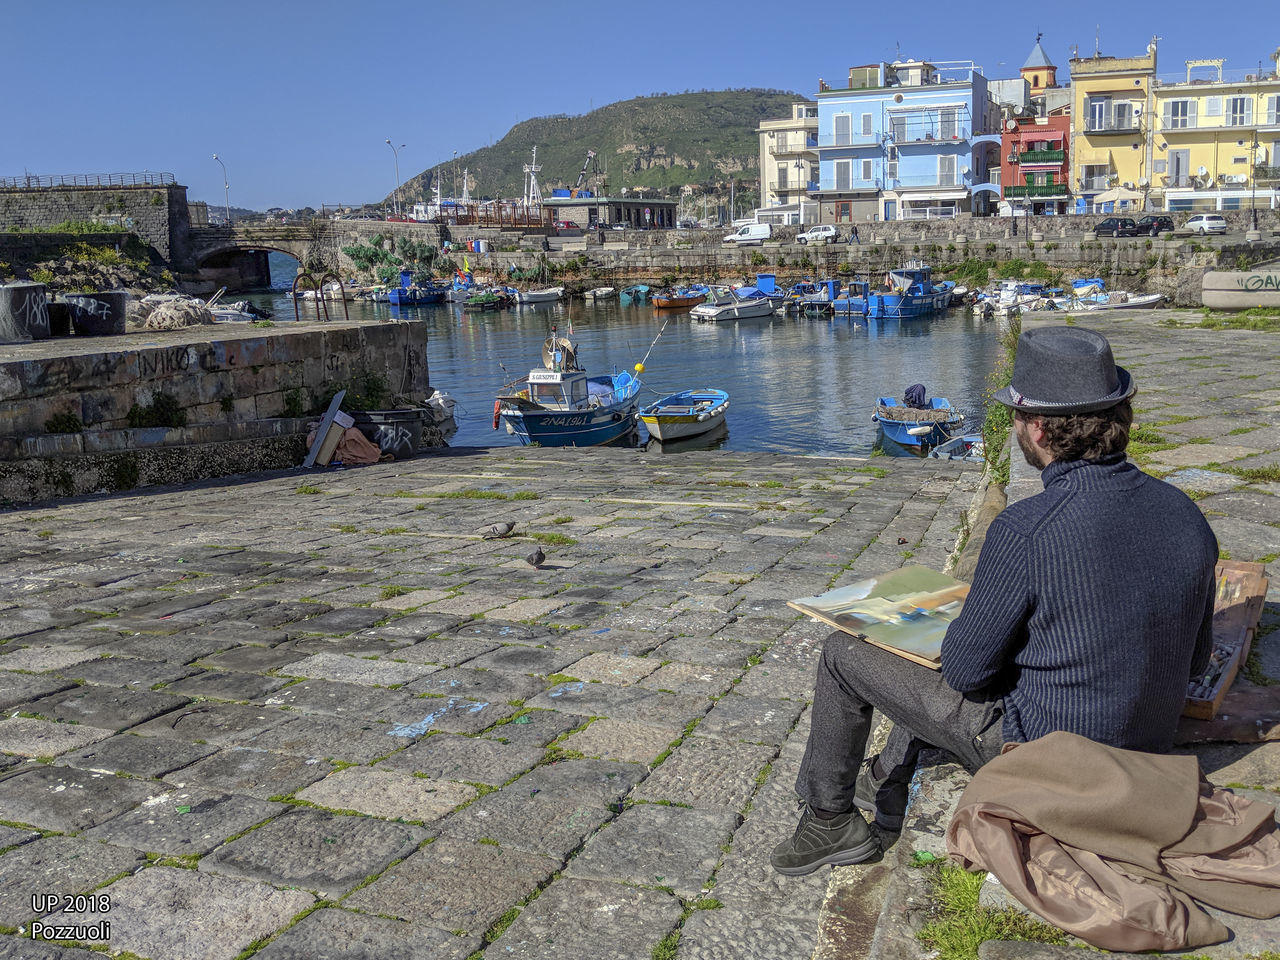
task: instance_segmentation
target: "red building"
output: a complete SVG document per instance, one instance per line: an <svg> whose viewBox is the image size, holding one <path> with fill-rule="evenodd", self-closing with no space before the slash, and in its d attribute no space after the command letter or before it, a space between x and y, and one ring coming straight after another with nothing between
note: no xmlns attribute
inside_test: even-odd
<svg viewBox="0 0 1280 960"><path fill-rule="evenodd" d="M1032 213L1065 213L1071 200L1069 152L1071 119L1068 109L1046 111L1046 90L1056 90L1056 68L1049 60L1037 37L1035 47L1019 73L1027 82L1030 94L1030 108L1005 122L1002 138L1001 173L1002 196L1016 215L1029 207Z"/></svg>
<svg viewBox="0 0 1280 960"><path fill-rule="evenodd" d="M1069 152L1071 117L1065 114L1053 116L1018 116L1006 122L1001 145L1001 173L1002 195L1016 214L1030 206L1032 214L1065 213L1071 200L1069 177Z"/></svg>

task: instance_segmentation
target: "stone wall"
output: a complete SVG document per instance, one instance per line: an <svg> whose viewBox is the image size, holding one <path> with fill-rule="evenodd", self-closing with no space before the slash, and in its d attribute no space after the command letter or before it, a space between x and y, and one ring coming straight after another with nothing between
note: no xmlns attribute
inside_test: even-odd
<svg viewBox="0 0 1280 960"><path fill-rule="evenodd" d="M372 372L385 378L392 392L422 400L429 391L425 323L417 321L370 324L346 323L305 323L271 330L218 328L218 339L212 339L210 327L115 337L44 341L7 348L0 364L0 459L54 452L70 453L102 448L83 437L119 435L119 445L191 443L203 439L190 434L129 430L128 416L132 406L148 407L159 394L168 395L186 413L186 430L282 417L288 412L310 412L330 387ZM85 433L62 435L55 441L45 428L48 420L59 414L76 416L85 427Z"/></svg>
<svg viewBox="0 0 1280 960"><path fill-rule="evenodd" d="M167 261L179 265L186 264L190 254L187 238L189 220L185 185L134 185L93 187L0 187L0 232L12 229L48 228L66 221L84 220L110 225L136 234Z"/></svg>

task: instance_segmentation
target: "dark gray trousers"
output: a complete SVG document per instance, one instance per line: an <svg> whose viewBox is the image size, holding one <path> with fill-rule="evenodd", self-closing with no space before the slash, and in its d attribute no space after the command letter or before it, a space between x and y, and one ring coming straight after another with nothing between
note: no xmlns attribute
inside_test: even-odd
<svg viewBox="0 0 1280 960"><path fill-rule="evenodd" d="M972 773L999 754L1003 741L1001 726L1003 702L969 699L948 686L939 673L837 630L826 638L818 667L809 738L795 787L798 795L819 810L840 814L852 808L856 780L872 727L872 710L877 709L895 725L880 756L880 768L893 782L909 782L920 750L930 746L949 752Z"/></svg>

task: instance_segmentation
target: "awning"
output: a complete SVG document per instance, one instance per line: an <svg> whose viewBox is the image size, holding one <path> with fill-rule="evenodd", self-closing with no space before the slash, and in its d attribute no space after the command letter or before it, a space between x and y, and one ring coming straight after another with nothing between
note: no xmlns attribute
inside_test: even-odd
<svg viewBox="0 0 1280 960"><path fill-rule="evenodd" d="M1131 202L1143 199L1143 192L1129 189L1122 186L1117 186L1097 195L1092 198L1092 202L1097 203L1120 202Z"/></svg>

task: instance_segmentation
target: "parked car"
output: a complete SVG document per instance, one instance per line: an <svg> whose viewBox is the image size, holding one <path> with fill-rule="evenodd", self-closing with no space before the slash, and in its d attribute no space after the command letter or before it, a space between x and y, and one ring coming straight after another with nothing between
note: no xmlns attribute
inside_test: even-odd
<svg viewBox="0 0 1280 960"><path fill-rule="evenodd" d="M1108 217L1094 227L1095 237L1111 236L1116 237L1134 237L1137 233L1137 227L1135 222L1132 218Z"/></svg>
<svg viewBox="0 0 1280 960"><path fill-rule="evenodd" d="M562 220L557 220L555 223L555 227L560 230L578 230L582 228L574 221Z"/></svg>
<svg viewBox="0 0 1280 960"><path fill-rule="evenodd" d="M1136 229L1137 235L1149 235L1153 237L1165 232L1171 232L1176 228L1171 217L1148 215L1138 220Z"/></svg>
<svg viewBox="0 0 1280 960"><path fill-rule="evenodd" d="M763 245L764 241L772 238L772 225L768 223L750 223L743 226L733 233L724 237L722 243L734 243L740 246L753 245Z"/></svg>
<svg viewBox="0 0 1280 960"><path fill-rule="evenodd" d="M806 231L799 234L796 239L801 244L806 244L810 242L829 244L838 241L838 232L836 226L829 224L819 224L811 227Z"/></svg>
<svg viewBox="0 0 1280 960"><path fill-rule="evenodd" d="M1197 233L1201 235L1214 234L1225 234L1227 230L1227 224L1224 217L1218 214L1195 214L1186 222L1185 227L1193 233Z"/></svg>

